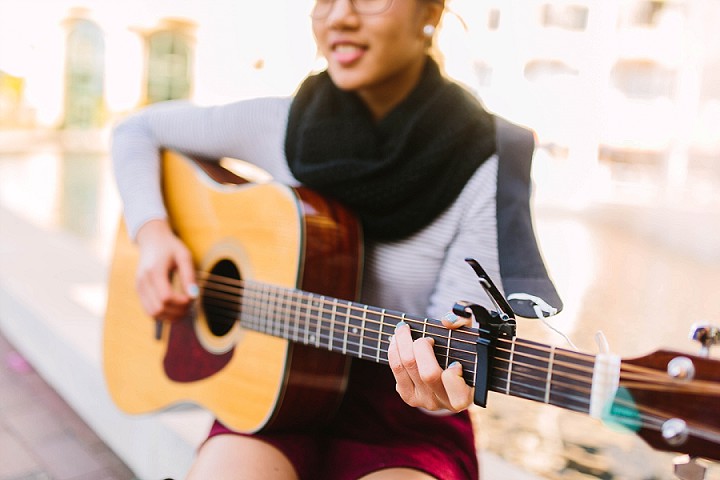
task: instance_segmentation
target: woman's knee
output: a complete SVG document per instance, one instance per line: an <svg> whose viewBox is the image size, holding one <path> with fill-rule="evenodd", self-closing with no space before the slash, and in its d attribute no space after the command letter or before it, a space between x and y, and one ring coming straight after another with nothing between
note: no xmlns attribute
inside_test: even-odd
<svg viewBox="0 0 720 480"><path fill-rule="evenodd" d="M236 435L217 435L207 440L199 450L195 461L188 475L187 480L206 480L210 478L220 480L297 480L297 475L292 464L282 452L270 444L256 438Z"/></svg>

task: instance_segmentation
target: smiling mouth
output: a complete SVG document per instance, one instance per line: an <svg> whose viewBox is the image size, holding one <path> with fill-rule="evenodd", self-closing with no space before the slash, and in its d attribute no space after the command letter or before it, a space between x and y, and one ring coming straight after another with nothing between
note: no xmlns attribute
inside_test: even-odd
<svg viewBox="0 0 720 480"><path fill-rule="evenodd" d="M339 43L332 46L332 55L340 64L347 65L355 62L363 56L367 50L367 48L356 44L343 43Z"/></svg>

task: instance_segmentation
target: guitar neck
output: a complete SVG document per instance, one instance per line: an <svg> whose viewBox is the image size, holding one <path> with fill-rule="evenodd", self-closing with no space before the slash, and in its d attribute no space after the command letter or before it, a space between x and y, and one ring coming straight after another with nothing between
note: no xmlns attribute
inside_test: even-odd
<svg viewBox="0 0 720 480"><path fill-rule="evenodd" d="M408 324L415 337L430 337L434 339L434 351L440 365L445 368L456 361L462 365L464 380L471 386L475 385L478 330L469 328L451 330L444 327L440 321L326 296L254 282L245 282L241 301L240 318L243 327L295 342L378 363L388 364L387 349L396 326L401 320ZM584 413L588 412L594 361L594 357L516 338L510 340L500 338L495 348L488 386L492 391L549 404Z"/></svg>

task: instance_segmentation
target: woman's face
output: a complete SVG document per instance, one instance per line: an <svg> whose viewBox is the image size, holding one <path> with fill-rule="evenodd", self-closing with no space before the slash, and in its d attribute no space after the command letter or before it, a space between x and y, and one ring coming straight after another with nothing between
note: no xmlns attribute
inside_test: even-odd
<svg viewBox="0 0 720 480"><path fill-rule="evenodd" d="M376 102L380 100L392 103L402 99L416 84L425 61L427 39L422 32L426 24L436 25L442 12L442 3L423 0L392 0L388 9L378 14L358 14L350 0L318 0L319 4L331 2L330 10L324 18L313 18L313 30L320 53L327 59L329 76L340 89L357 92L365 101Z"/></svg>

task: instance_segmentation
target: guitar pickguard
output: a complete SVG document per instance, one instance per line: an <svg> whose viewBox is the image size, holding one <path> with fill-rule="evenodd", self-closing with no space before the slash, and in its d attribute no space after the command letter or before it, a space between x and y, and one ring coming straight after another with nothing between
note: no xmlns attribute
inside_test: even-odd
<svg viewBox="0 0 720 480"><path fill-rule="evenodd" d="M197 338L192 318L186 318L170 326L168 345L163 361L164 370L169 379L178 382L193 382L207 378L221 371L231 361L235 348L221 354L212 353L206 350Z"/></svg>

